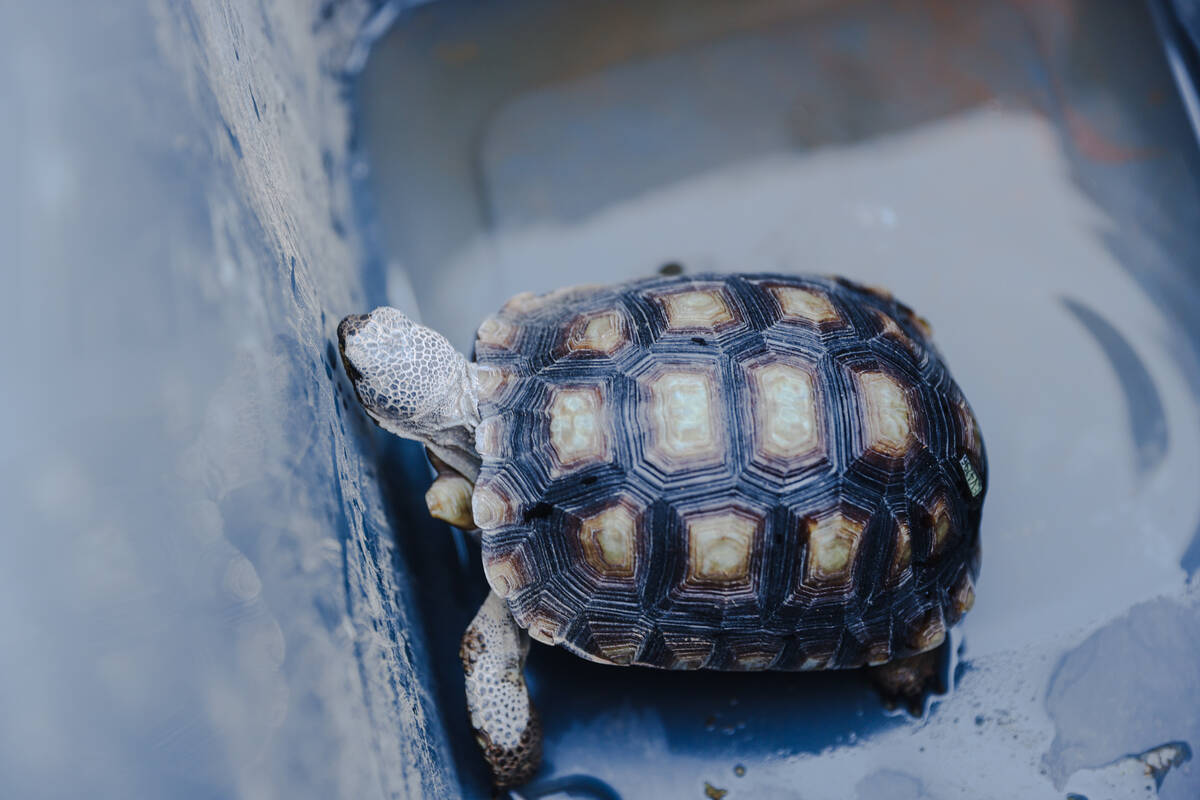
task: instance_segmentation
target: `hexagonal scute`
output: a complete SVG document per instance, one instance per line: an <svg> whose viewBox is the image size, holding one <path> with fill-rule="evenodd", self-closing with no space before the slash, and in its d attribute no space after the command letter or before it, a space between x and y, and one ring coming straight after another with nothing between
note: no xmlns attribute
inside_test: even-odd
<svg viewBox="0 0 1200 800"><path fill-rule="evenodd" d="M715 646L713 641L709 638L690 633L662 631L663 646L668 654L665 666L672 669L694 670L703 668L711 659Z"/></svg>
<svg viewBox="0 0 1200 800"><path fill-rule="evenodd" d="M819 287L807 287L773 284L768 282L762 284L769 292L774 301L781 321L792 323L798 323L816 327L832 327L844 325L845 321L827 293Z"/></svg>
<svg viewBox="0 0 1200 800"><path fill-rule="evenodd" d="M814 671L828 669L834 660L834 655L831 650L830 652L808 652L804 654L802 659L791 668L797 671Z"/></svg>
<svg viewBox="0 0 1200 800"><path fill-rule="evenodd" d="M838 642L838 665L844 668L853 668L884 663L892 659L893 653L891 640L892 632L890 615L879 614L869 623L861 619L847 618L844 625L844 630Z"/></svg>
<svg viewBox="0 0 1200 800"><path fill-rule="evenodd" d="M716 365L687 366L676 364L658 364L653 370L637 379L640 386L638 412L645 438L645 457L648 462L668 473L712 466L723 462L728 444L724 419L725 405L723 398L720 375Z"/></svg>
<svg viewBox="0 0 1200 800"><path fill-rule="evenodd" d="M538 579L537 569L525 546L520 544L502 551L489 547L485 541L483 549L483 561L485 576L489 585L498 596L505 598L529 586Z"/></svg>
<svg viewBox="0 0 1200 800"><path fill-rule="evenodd" d="M687 515L685 519L688 543L688 564L685 581L697 585L749 585L751 569L756 547L756 539L763 521L752 512L736 508L729 508L717 511Z"/></svg>
<svg viewBox="0 0 1200 800"><path fill-rule="evenodd" d="M644 512L634 501L622 495L595 512L582 517L575 531L585 563L599 579L631 582L636 572L643 537L641 527Z"/></svg>
<svg viewBox="0 0 1200 800"><path fill-rule="evenodd" d="M968 569L964 569L959 578L952 587L949 594L949 605L946 615L946 622L951 625L957 623L973 607L975 600L974 582Z"/></svg>
<svg viewBox="0 0 1200 800"><path fill-rule="evenodd" d="M524 626L531 638L544 644L556 646L563 642L563 635L573 616L572 612L553 602L554 598L543 595L528 614L517 617L518 624Z"/></svg>
<svg viewBox="0 0 1200 800"><path fill-rule="evenodd" d="M475 435L475 442L476 452L484 459L496 459L505 457L508 453L508 442L509 426L508 421L505 417L497 415L483 419L476 428Z"/></svg>
<svg viewBox="0 0 1200 800"><path fill-rule="evenodd" d="M856 559L870 513L844 505L829 511L809 516L804 520L805 536L804 561L801 593L809 595L846 592L851 588Z"/></svg>
<svg viewBox="0 0 1200 800"><path fill-rule="evenodd" d="M867 646L865 658L865 665L876 666L884 664L892 660L893 654L891 643L888 639L884 638L871 643Z"/></svg>
<svg viewBox="0 0 1200 800"><path fill-rule="evenodd" d="M605 402L605 395L601 386L554 386L551 391L552 398L548 407L550 448L552 452L550 475L556 477L592 464L609 462L612 457L611 441L612 420Z"/></svg>
<svg viewBox="0 0 1200 800"><path fill-rule="evenodd" d="M861 421L864 447L888 459L903 459L915 440L914 429L917 421L907 388L898 378L882 370L861 371L855 369L853 373L858 399L858 405Z"/></svg>
<svg viewBox="0 0 1200 800"><path fill-rule="evenodd" d="M476 340L476 349L490 348L504 350L510 349L516 342L518 335L518 326L508 319L499 315L494 315L485 319L477 329Z"/></svg>
<svg viewBox="0 0 1200 800"><path fill-rule="evenodd" d="M946 626L941 606L935 605L919 617L907 623L906 643L910 649L909 654L915 654L929 651L939 646L946 640Z"/></svg>
<svg viewBox="0 0 1200 800"><path fill-rule="evenodd" d="M929 556L936 556L946 547L948 542L957 532L954 515L944 489L939 488L934 494L923 502L923 521L929 532Z"/></svg>
<svg viewBox="0 0 1200 800"><path fill-rule="evenodd" d="M681 290L649 292L649 296L662 308L666 321L666 330L670 332L687 333L725 330L740 323L736 305L723 285L715 283L705 284L688 284L687 288Z"/></svg>
<svg viewBox="0 0 1200 800"><path fill-rule="evenodd" d="M563 347L566 355L594 356L598 355L611 356L632 343L630 332L630 324L622 310L616 308L586 313L579 316L567 327Z"/></svg>
<svg viewBox="0 0 1200 800"><path fill-rule="evenodd" d="M512 370L503 366L491 364L471 364L479 392L479 401L481 405L496 405L502 402L515 381Z"/></svg>
<svg viewBox="0 0 1200 800"><path fill-rule="evenodd" d="M924 359L926 355L923 347L910 337L893 317L881 310L874 310L873 314L880 327L880 335L897 343L903 348L918 362Z"/></svg>
<svg viewBox="0 0 1200 800"><path fill-rule="evenodd" d="M520 516L520 501L516 491L503 479L498 476L494 476L489 479L480 479L476 484L472 499L472 514L477 526L484 532L514 523Z"/></svg>
<svg viewBox="0 0 1200 800"><path fill-rule="evenodd" d="M628 665L635 662L649 633L649 628L643 625L639 625L629 620L614 620L611 616L602 613L585 613L586 621L580 625L579 635L572 637L576 646L571 649L583 657L596 662L623 665Z"/></svg>
<svg viewBox="0 0 1200 800"><path fill-rule="evenodd" d="M726 642L730 657L728 668L741 671L760 671L769 669L779 658L784 648L784 641L776 636L761 633L754 636L740 636L732 637Z"/></svg>
<svg viewBox="0 0 1200 800"><path fill-rule="evenodd" d="M826 452L824 421L819 385L819 376L813 366L794 356L772 355L744 365L751 394L751 411L753 423L754 461L766 471L785 478L823 458Z"/></svg>

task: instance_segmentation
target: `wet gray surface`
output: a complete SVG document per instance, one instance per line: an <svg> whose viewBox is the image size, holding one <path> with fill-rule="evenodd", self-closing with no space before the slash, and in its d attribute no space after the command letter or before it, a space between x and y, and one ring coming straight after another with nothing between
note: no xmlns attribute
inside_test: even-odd
<svg viewBox="0 0 1200 800"><path fill-rule="evenodd" d="M1146 474L1159 466L1166 455L1169 435L1165 410L1153 378L1133 347L1120 331L1096 311L1073 299L1063 297L1062 304L1093 336L1097 345L1104 353L1121 386L1125 401L1130 435L1139 475Z"/></svg>
<svg viewBox="0 0 1200 800"><path fill-rule="evenodd" d="M1175 721L1176 739L1186 742L1200 742L1200 719L1192 712L1180 716L1177 706L1194 706L1193 699L1200 696L1200 662L1195 657L1196 642L1200 640L1200 619L1193 594L1184 598L1160 598L1135 606L1128 613L1097 630L1078 646L1065 654L1055 669L1048 688L1046 707L1055 724L1056 735L1043 761L1056 781L1062 782L1079 769L1096 766L1142 749L1145 743L1160 735L1165 721ZM1115 686L1127 687L1123 693L1112 693Z"/></svg>
<svg viewBox="0 0 1200 800"><path fill-rule="evenodd" d="M438 3L406 16L376 50L359 86L361 130L392 303L415 311L466 350L477 322L518 291L643 276L672 261L690 270L834 271L888 287L931 320L941 348L981 419L992 465L979 600L958 633L953 689L920 720L886 714L857 675L677 675L597 666L542 647L531 655L532 684L548 728L546 782L582 775L621 797L703 797L706 782L736 797L1063 797L1085 786L1089 796L1144 796L1144 782L1120 759L1172 742L1196 743L1196 588L1188 579L1200 561L1200 413L1200 275L1200 160L1147 11L1129 3L660 3ZM468 796L484 796L483 772L454 706L461 700L453 642L484 593L478 570L460 542L423 537L411 555L429 586L419 589L443 714ZM1151 790L1178 799L1200 792L1200 771L1183 758ZM561 783L545 783L521 796L562 796Z"/></svg>

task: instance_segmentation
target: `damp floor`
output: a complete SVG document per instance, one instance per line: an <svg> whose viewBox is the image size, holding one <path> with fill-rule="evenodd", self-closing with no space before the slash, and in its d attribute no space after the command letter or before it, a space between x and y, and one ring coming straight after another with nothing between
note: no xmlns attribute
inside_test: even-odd
<svg viewBox="0 0 1200 800"><path fill-rule="evenodd" d="M833 272L889 288L931 321L939 347L978 414L987 444L991 478L983 525L983 566L976 607L955 633L950 692L933 700L923 718L885 712L857 674L672 674L597 666L535 644L528 672L546 727L546 765L537 782L512 797L724 797L871 798L1196 796L1200 777L1187 748L1200 746L1200 595L1195 578L1200 556L1200 159L1147 9L1124 2L697 2L470 3L448 0L406 11L374 49L355 90L372 228L382 254L388 297L469 352L475 325L515 293L650 275L668 263L697 271ZM475 549L450 530L421 520L412 498L401 500L411 528L398 531L418 578L441 712L467 796L486 797L483 772L463 717L455 642L485 593ZM395 494L419 495L428 476L411 452L386 479ZM1176 765L1156 782L1120 760L1166 745Z"/></svg>

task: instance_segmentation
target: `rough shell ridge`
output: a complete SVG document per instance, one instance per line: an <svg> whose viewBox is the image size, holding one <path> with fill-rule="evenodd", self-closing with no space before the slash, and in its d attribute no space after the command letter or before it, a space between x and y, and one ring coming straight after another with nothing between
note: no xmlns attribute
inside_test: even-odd
<svg viewBox="0 0 1200 800"><path fill-rule="evenodd" d="M473 500L489 582L532 636L597 661L673 668L808 669L855 667L922 652L942 643L947 629L971 606L979 559L979 522L988 477L983 443L973 413L930 341L928 325L889 294L841 279L760 274L690 276L518 296L480 326L476 347L483 419L476 436L483 463Z"/></svg>

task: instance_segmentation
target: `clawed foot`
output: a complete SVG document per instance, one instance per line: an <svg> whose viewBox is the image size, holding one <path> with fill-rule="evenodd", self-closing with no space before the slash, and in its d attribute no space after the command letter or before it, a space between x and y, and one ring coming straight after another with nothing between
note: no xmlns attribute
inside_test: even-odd
<svg viewBox="0 0 1200 800"><path fill-rule="evenodd" d="M912 716L919 717L923 715L925 700L929 693L942 694L946 689L941 667L945 660L947 644L943 643L940 647L918 655L895 660L882 665L870 668L870 678L889 710L895 709L902 702Z"/></svg>

